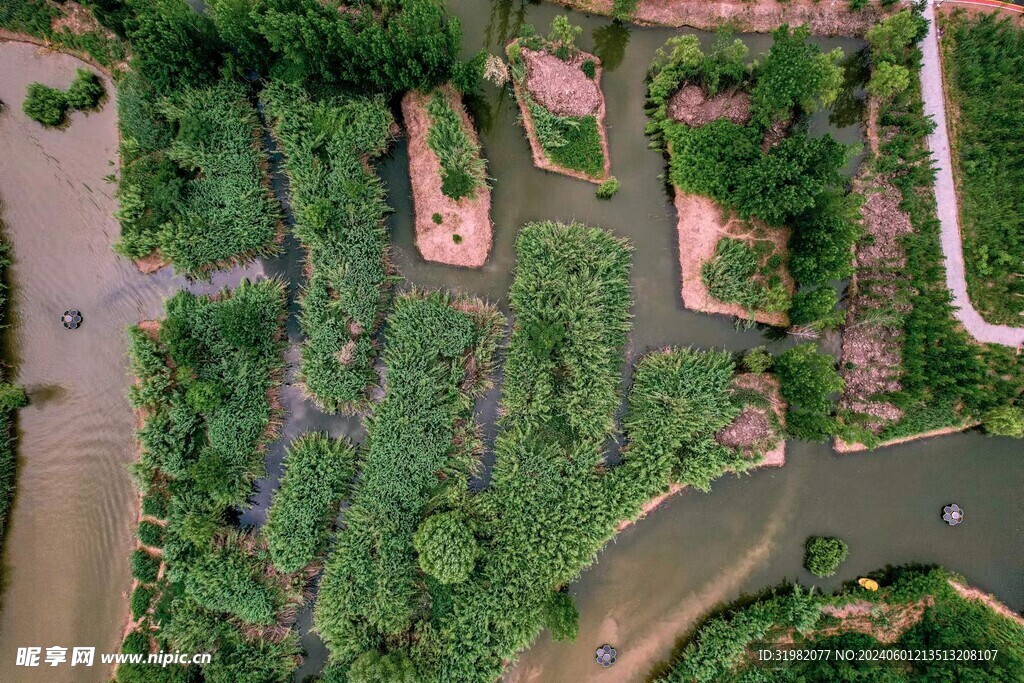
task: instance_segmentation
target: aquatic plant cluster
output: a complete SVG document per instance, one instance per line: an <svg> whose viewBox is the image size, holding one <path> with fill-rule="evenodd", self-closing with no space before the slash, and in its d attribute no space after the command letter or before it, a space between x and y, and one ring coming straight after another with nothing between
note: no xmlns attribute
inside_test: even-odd
<svg viewBox="0 0 1024 683"><path fill-rule="evenodd" d="M875 593L856 587L841 590L833 596L820 596L797 585L777 589L747 604L724 610L704 623L654 679L659 683L751 683L768 680L789 683L812 681L824 683L854 680L890 681L894 683L927 680L978 680L1007 681L1024 679L1024 626L964 593L964 579L941 569L910 565L870 574L883 587ZM877 651L879 657L842 661L832 657L800 657L793 653L782 662L763 657L760 653L771 650L778 654L781 648L798 649ZM998 650L998 656L988 659L941 658L915 661L885 655L886 651L944 651L949 650Z"/></svg>
<svg viewBox="0 0 1024 683"><path fill-rule="evenodd" d="M942 41L947 73L948 97L956 112L953 147L955 152L961 226L970 298L974 306L991 322L1018 326L1024 324L1024 208L1024 147L1020 144L1024 127L1024 109L1019 105L1024 98L1024 29L1014 27L1010 21L999 21L996 14L986 14L974 21L960 15L943 23Z"/></svg>
<svg viewBox="0 0 1024 683"><path fill-rule="evenodd" d="M914 230L900 238L906 257L906 264L889 266L890 286L888 315L878 317L880 324L897 331L903 340L899 391L884 397L902 410L902 418L883 427L877 434L862 426L866 417L848 410L840 411L838 433L845 441L858 441L870 446L889 440L949 427L964 427L981 422L992 432L1019 436L1024 418L1020 387L1024 377L1024 361L1010 348L994 345L976 345L955 319L946 282L933 186L935 173L925 138L935 124L924 115L919 76L922 56L917 44L928 29L923 18L907 10L881 23L868 37L872 47L872 59L884 59L906 67L911 75L911 86L880 103L879 116L881 135L879 158L871 163L870 172L889 178L901 195L900 209L908 215ZM911 20L910 29L896 32L891 25Z"/></svg>
<svg viewBox="0 0 1024 683"><path fill-rule="evenodd" d="M308 279L301 297L303 341L300 374L306 392L324 410L350 412L365 405L367 389L378 381L373 366L377 351L374 341L387 301L390 274L387 233L383 221L389 210L383 188L367 162L383 153L389 144L394 120L382 97L337 96L316 101L297 86L274 83L262 93L275 136L284 151L284 169L290 180L291 200L296 222L294 233L306 250Z"/></svg>
<svg viewBox="0 0 1024 683"><path fill-rule="evenodd" d="M27 95L22 107L25 114L45 126L58 126L64 123L68 110L88 110L96 107L106 93L98 76L88 69L78 68L75 78L65 92L39 83L29 84Z"/></svg>
<svg viewBox="0 0 1024 683"><path fill-rule="evenodd" d="M159 323L129 328L131 370L136 379L129 396L142 421L138 433L141 460L132 468L143 499L138 536L141 544L130 559L136 586L130 601L135 624L124 642L123 652L150 652L152 642L165 650L217 651L216 661L203 669L206 681L277 680L289 674L297 662L298 638L287 626L302 598L307 575L274 570L271 563L277 549L268 550L265 540L249 531L239 531L233 523L239 507L246 505L255 479L264 476L264 446L277 435L276 394L283 374L282 343L285 291L280 282L267 280L212 297L198 297L182 291L166 303L166 317ZM118 681L188 680L189 671L122 664L116 674Z"/></svg>
<svg viewBox="0 0 1024 683"><path fill-rule="evenodd" d="M770 226L786 226L792 229L787 267L804 290L790 302L775 268L757 269L737 245L721 245L704 278L724 302L765 310L790 310L803 324L819 330L839 322L833 311L838 298L829 283L851 275L851 247L859 232L856 223L857 199L846 193L840 170L847 161L848 150L829 135L813 138L801 127L806 115L835 101L842 82L841 51L825 53L808 41L808 29L782 26L772 34L772 46L762 61L747 66L747 46L720 31L711 50L704 54L695 35L672 38L658 53L652 66L648 94L648 136L669 155L669 181L682 191L708 196L747 219L758 219ZM749 122L718 118L695 127L674 119L670 111L673 97L688 83L701 87L705 98L749 92Z"/></svg>
<svg viewBox="0 0 1024 683"><path fill-rule="evenodd" d="M245 85L225 77L215 81L213 74L188 82L177 82L174 90L161 92L138 66L121 79L118 90L122 169L118 193L121 237L115 248L129 258L140 259L153 255L173 263L177 271L197 277L230 263L276 253L280 227L280 212L266 177L267 157L260 138L260 124Z"/></svg>
<svg viewBox="0 0 1024 683"><path fill-rule="evenodd" d="M424 680L489 681L546 626L558 637L574 638L576 612L569 595L561 590L588 565L622 520L637 516L646 500L676 483L706 488L726 471L740 471L760 463L759 453L744 455L715 441L715 435L746 407L766 399L734 390L735 364L731 353L672 350L651 354L638 363L626 425L630 441L622 464L609 469L604 463L604 446L614 430L630 302L628 245L601 229L539 222L523 228L517 241L518 267L509 298L515 319L505 365L500 426L490 487L472 494L467 480L477 448L466 389L458 390L466 364L430 366L437 353L403 340L407 337L445 342L464 325L421 320L416 328L403 316L390 316L384 360L388 370L388 391L373 418L362 473L321 585L316 608L316 626L333 652L327 677L346 675L350 681L380 681L393 670L414 672ZM404 304L409 313L424 305L418 297ZM433 454L410 463L406 452ZM489 337L498 333L488 313ZM469 436L453 436L453 424ZM417 420L398 419L396 410Z"/></svg>

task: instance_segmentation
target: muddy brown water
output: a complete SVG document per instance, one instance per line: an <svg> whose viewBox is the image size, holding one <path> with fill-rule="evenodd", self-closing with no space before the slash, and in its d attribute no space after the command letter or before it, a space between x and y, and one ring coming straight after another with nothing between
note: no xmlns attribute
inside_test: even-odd
<svg viewBox="0 0 1024 683"><path fill-rule="evenodd" d="M0 681L102 681L108 674L100 668L31 670L14 666L16 647L30 645L114 647L124 622L135 499L125 467L134 457L123 329L130 323L160 314L162 299L185 285L202 292L243 277L279 276L292 283L288 340L300 342L294 297L301 280L301 252L289 237L282 257L217 276L213 284L191 285L165 271L147 278L109 250L117 234L111 185L103 181L117 159L114 109L109 101L99 113L73 114L67 130L47 131L23 117L19 107L29 81L67 86L77 61L21 45L0 42L0 98L10 107L0 114L0 196L15 259L11 344L17 359L17 379L29 388L34 404L20 413L21 477L4 559L6 582L0 607ZM553 643L545 631L506 676L506 681L639 681L670 652L675 639L710 607L784 580L798 580L828 589L886 563L933 562L952 568L1019 611L1024 605L1020 446L1019 442L967 434L890 448L871 454L835 456L826 445L790 445L786 467L717 481L711 493L683 492L615 539L571 588L580 610L580 638L574 643ZM613 174L622 182L622 191L608 203L594 198L594 185L535 170L510 92L485 85L474 109L493 181L494 248L486 265L476 272L424 263L415 250L405 143L399 142L380 168L396 212L390 217L396 269L415 287L444 287L487 297L505 308L514 265L514 239L520 225L536 219L576 220L604 227L634 242L634 329L628 358L668 344L741 349L764 343L783 348L757 330L736 331L730 319L689 312L681 307L674 210L661 179L666 166L644 136L643 77L656 49L679 31L616 26L606 19L570 13L585 28L579 45L602 56ZM360 420L325 415L302 398L288 375L282 398L288 414L281 439L268 451L268 470L242 520L259 526L279 477L286 444L311 429L362 439ZM466 56L482 48L497 55L525 19L543 30L561 9L547 5L459 0L449 5L462 21ZM800 568L803 540L810 534L836 534L849 542L852 556L834 579L815 581ZM854 101L844 97L839 111L815 115L810 127L853 144L861 138ZM309 654L296 680L321 668L326 653L309 628L308 609L298 619ZM56 316L69 305L84 310L87 324L73 334L60 329ZM955 501L967 510L968 523L951 530L939 521L940 507ZM619 648L620 660L605 672L593 664L593 649L606 641ZM478 415L491 424L499 394L496 389L479 402ZM822 39L821 45L855 54L861 44L851 39ZM768 48L770 37L744 36L753 57ZM286 201L288 185L278 176L274 189Z"/></svg>

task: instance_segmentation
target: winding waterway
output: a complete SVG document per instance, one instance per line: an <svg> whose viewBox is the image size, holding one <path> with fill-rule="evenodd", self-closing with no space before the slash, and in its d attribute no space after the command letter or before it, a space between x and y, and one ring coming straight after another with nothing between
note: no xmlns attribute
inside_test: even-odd
<svg viewBox="0 0 1024 683"><path fill-rule="evenodd" d="M44 130L21 115L20 104L29 81L67 86L77 61L14 43L0 43L0 98L10 107L0 114L0 198L14 254L13 328L8 335L17 360L17 380L27 386L34 402L19 416L21 474L5 555L5 583L0 614L0 681L102 681L107 671L62 667L48 671L14 668L15 649L27 645L94 645L101 650L114 649L124 621L135 501L126 467L134 457L123 335L125 325L160 314L161 300L186 283L164 272L145 277L108 248L117 236L112 186L102 178L115 170L117 136L112 102L93 115L73 114L67 130ZM711 493L684 492L616 539L572 588L580 611L580 638L574 643L553 643L545 632L505 677L510 681L643 680L652 665L669 654L674 640L711 606L787 579L812 582L800 567L803 541L808 534L829 533L849 541L852 556L835 579L814 582L826 589L886 563L935 562L954 569L1019 611L1024 605L1020 442L968 434L894 447L870 454L835 456L827 445L791 445L785 468L717 481ZM681 307L674 211L661 179L665 163L644 137L644 76L656 49L678 31L616 26L604 18L571 13L584 30L579 43L603 57L612 168L623 188L609 203L595 200L592 185L534 169L511 95L487 84L474 108L493 181L494 248L488 263L477 272L427 264L416 254L404 142L380 166L395 212L390 219L396 269L416 288L446 287L487 297L504 307L514 264L514 239L519 226L534 219L577 220L611 229L634 243L634 323L629 358L668 344L741 349L769 342L758 330L736 331L730 319L689 312ZM449 7L462 20L466 56L482 48L498 55L523 19L544 30L561 8L506 1L456 0ZM269 477L260 483L245 522L261 524L288 441L311 429L361 439L360 420L323 415L288 385L283 400L288 413L283 438L268 453ZM300 342L294 294L301 281L301 252L289 237L282 257L219 277L208 289L248 276L277 275L291 284L290 342ZM817 115L810 126L851 143L861 139L854 106L838 115ZM622 657L613 669L601 672L593 663L592 649L605 641L618 646ZM968 524L948 530L937 517L940 506L954 500L967 510ZM60 329L56 316L70 305L84 310L87 324L73 334ZM325 655L313 635L305 636L310 653L300 675L315 671ZM768 48L768 36L744 36L753 57ZM819 41L854 54L862 44L849 38ZM493 417L497 390L479 402L480 417ZM276 179L279 197L288 195L282 179Z"/></svg>

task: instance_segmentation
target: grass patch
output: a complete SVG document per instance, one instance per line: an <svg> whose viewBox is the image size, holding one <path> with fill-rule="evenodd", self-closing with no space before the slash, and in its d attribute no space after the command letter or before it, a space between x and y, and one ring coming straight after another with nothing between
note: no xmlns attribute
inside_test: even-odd
<svg viewBox="0 0 1024 683"><path fill-rule="evenodd" d="M784 311L789 308L790 298L782 279L782 259L770 242L759 242L754 248L742 240L727 237L719 240L713 258L702 265L701 274L702 280L710 295L722 302L739 304L749 311L751 316L755 310L770 312ZM768 245L761 255L757 248L762 244Z"/></svg>
<svg viewBox="0 0 1024 683"><path fill-rule="evenodd" d="M477 190L487 185L486 162L482 157L480 146L472 138L463 127L463 121L459 114L454 110L448 94L441 89L430 94L426 109L431 121L427 138L428 146L438 157L441 165L442 191L445 195L457 201L464 197L475 198Z"/></svg>
<svg viewBox="0 0 1024 683"><path fill-rule="evenodd" d="M604 173L604 157L598 124L596 116L572 117L563 117L555 115L529 98L528 106L538 140L546 156L558 165L570 169L580 171L591 177L601 177Z"/></svg>

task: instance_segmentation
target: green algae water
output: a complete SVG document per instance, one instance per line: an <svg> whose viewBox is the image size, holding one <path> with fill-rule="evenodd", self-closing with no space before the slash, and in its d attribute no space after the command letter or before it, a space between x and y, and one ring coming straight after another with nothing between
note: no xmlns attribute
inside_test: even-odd
<svg viewBox="0 0 1024 683"><path fill-rule="evenodd" d="M186 284L165 272L146 278L108 249L117 237L112 187L101 178L114 170L117 139L112 102L98 114L74 114L68 130L50 131L31 125L18 110L28 81L64 87L74 75L75 59L0 42L0 96L12 109L0 114L0 196L14 253L13 328L8 335L18 361L17 381L26 384L35 403L21 412L19 492L5 551L5 583L0 610L0 681L106 681L110 672L102 668L15 668L15 648L27 645L116 647L125 620L135 500L125 466L135 457L123 333L125 325L160 314L161 299ZM675 639L714 605L789 579L829 589L888 563L941 563L1020 611L1024 594L1020 443L971 433L904 445L866 454L835 456L828 445L791 444L785 468L718 480L710 493L683 492L615 539L571 588L580 612L580 636L575 643L553 643L546 631L506 674L508 681L643 681L652 666L669 655ZM407 157L401 140L380 168L395 212L390 219L395 267L411 287L446 288L486 297L506 310L517 233L522 224L542 219L575 220L606 228L633 241L633 324L627 360L666 345L743 349L767 343L776 351L784 346L756 330L737 331L731 319L686 311L680 299L676 215L662 178L666 164L644 136L644 76L657 48L673 35L695 32L706 46L714 38L705 32L620 26L605 18L568 11L572 22L584 27L579 46L602 57L612 169L623 188L610 202L595 199L595 185L534 169L511 92L485 83L472 105L493 180L494 247L485 267L472 271L425 263L415 250ZM448 5L463 25L465 57L481 49L499 55L524 21L544 32L562 7L503 1L459 0ZM309 430L362 439L359 419L325 415L301 397L289 374L281 395L287 414L282 437L268 452L268 477L260 482L242 522L261 525L278 477L286 443ZM850 558L831 579L815 580L801 569L803 539L812 534L838 535L850 544ZM289 342L301 341L294 296L303 281L300 250L290 237L280 258L216 279L231 284L241 275L278 275L290 284ZM814 116L810 128L852 144L861 140L857 102L851 89L834 109ZM327 653L312 633L308 608L298 622L308 654L295 680L320 670ZM492 439L500 384L477 405L488 442ZM84 310L86 326L72 334L60 329L56 316L69 305ZM607 641L619 649L619 663L604 672L593 662L593 649ZM950 530L940 520L941 505L955 501L967 511L965 524ZM815 39L826 49L843 47L855 69L861 40ZM754 58L770 46L769 35L742 36ZM274 189L286 200L287 184L277 176Z"/></svg>

